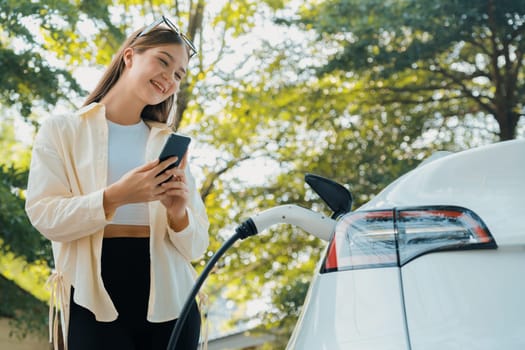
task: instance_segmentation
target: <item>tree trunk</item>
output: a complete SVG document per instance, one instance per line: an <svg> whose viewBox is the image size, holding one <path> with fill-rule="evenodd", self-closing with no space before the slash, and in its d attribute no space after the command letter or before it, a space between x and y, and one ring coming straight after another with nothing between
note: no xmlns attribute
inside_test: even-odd
<svg viewBox="0 0 525 350"><path fill-rule="evenodd" d="M499 125L500 131L499 130L500 141L504 141L514 139L516 136L516 132L517 124L519 119L519 115L515 113L511 112L507 112L502 114L496 117Z"/></svg>
<svg viewBox="0 0 525 350"><path fill-rule="evenodd" d="M173 129L176 131L179 127L183 117L183 114L187 107L191 94L190 89L189 91L190 85L186 79L181 85L178 92L176 102L176 108L174 121L173 125ZM193 41L199 31L200 33L202 29L202 22L205 2L203 0L199 0L196 5L190 8L187 34Z"/></svg>

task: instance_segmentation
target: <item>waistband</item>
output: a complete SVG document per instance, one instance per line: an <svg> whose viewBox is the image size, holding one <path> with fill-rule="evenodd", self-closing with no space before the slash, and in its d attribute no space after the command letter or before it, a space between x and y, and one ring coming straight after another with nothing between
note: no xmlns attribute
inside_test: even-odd
<svg viewBox="0 0 525 350"><path fill-rule="evenodd" d="M145 225L133 225L113 224L109 224L104 229L104 238L116 238L121 237L142 238L146 238L150 236L150 227Z"/></svg>

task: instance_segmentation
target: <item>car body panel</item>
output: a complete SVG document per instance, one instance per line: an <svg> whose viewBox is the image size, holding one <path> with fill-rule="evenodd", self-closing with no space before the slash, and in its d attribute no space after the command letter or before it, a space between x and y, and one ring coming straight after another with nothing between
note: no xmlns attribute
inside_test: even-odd
<svg viewBox="0 0 525 350"><path fill-rule="evenodd" d="M412 350L471 349L525 349L525 299L523 295L525 288L524 270L525 262L525 250L505 247L495 250L474 250L432 253L413 260L402 268L402 275L406 314Z"/></svg>
<svg viewBox="0 0 525 350"><path fill-rule="evenodd" d="M302 326L297 328L286 349L317 350L360 349L383 349L388 350L407 349L406 329L404 322L404 312L402 304L401 287L399 281L399 267L372 270L352 270L335 273L318 274L313 282L299 322Z"/></svg>

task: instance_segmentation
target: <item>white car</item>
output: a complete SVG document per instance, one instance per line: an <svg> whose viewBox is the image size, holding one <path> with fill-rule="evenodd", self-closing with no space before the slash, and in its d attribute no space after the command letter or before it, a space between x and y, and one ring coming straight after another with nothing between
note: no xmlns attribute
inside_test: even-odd
<svg viewBox="0 0 525 350"><path fill-rule="evenodd" d="M339 218L332 237L312 282L299 320L286 349L338 350L342 349L363 350L391 349L412 350L475 349L525 349L525 140L513 140L452 154L424 163L391 184L364 206Z"/></svg>

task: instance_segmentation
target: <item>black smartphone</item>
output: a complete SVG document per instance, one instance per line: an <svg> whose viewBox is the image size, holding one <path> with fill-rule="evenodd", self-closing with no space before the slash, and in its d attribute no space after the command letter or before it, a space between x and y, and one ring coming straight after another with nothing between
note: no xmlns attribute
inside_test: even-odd
<svg viewBox="0 0 525 350"><path fill-rule="evenodd" d="M168 138L159 156L160 163L161 162L171 157L175 156L178 158L175 163L172 164L163 171L156 176L161 175L165 170L173 168L178 166L187 151L189 145L191 141L190 137L172 133Z"/></svg>

